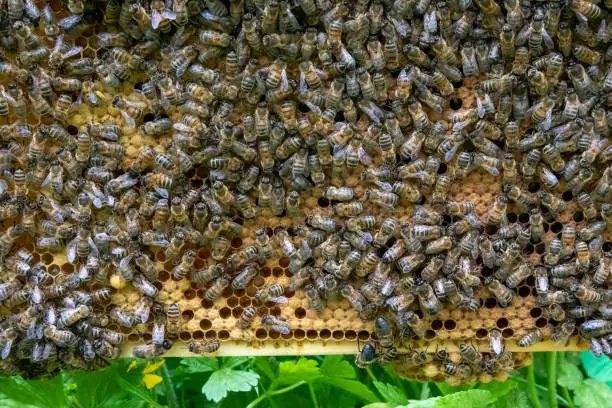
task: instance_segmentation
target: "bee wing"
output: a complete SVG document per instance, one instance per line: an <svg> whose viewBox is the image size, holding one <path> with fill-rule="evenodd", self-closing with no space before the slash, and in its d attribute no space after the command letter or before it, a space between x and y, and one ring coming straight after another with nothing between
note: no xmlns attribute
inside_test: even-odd
<svg viewBox="0 0 612 408"><path fill-rule="evenodd" d="M285 304L288 303L288 298L284 296L278 296L280 297L271 298L270 301L281 304Z"/></svg>
<svg viewBox="0 0 612 408"><path fill-rule="evenodd" d="M189 62L185 62L178 67L176 69L175 74L177 78L179 78L184 74L187 69L189 65Z"/></svg>
<svg viewBox="0 0 612 408"><path fill-rule="evenodd" d="M7 182L3 179L0 179L0 196L4 195L7 190L8 190L8 186Z"/></svg>
<svg viewBox="0 0 612 408"><path fill-rule="evenodd" d="M98 197L92 197L92 203L94 206L95 207L99 209L100 208L104 205L103 204L102 200Z"/></svg>
<svg viewBox="0 0 612 408"><path fill-rule="evenodd" d="M455 132L460 131L466 128L471 123L468 121L462 121L454 124L452 130Z"/></svg>
<svg viewBox="0 0 612 408"><path fill-rule="evenodd" d="M588 22L588 18L586 16L579 12L575 10L573 10L577 17L581 20L585 22Z"/></svg>
<svg viewBox="0 0 612 408"><path fill-rule="evenodd" d="M497 168L483 163L480 167L482 168L492 175L496 177L499 176L499 171Z"/></svg>
<svg viewBox="0 0 612 408"><path fill-rule="evenodd" d="M451 149L445 154L445 160L446 162L450 162L454 156L459 147L458 144L455 143Z"/></svg>
<svg viewBox="0 0 612 408"><path fill-rule="evenodd" d="M549 130L551 126L552 122L552 108L550 109L548 109L546 113L546 118L543 122L542 124L542 128L545 130Z"/></svg>
<svg viewBox="0 0 612 408"><path fill-rule="evenodd" d="M80 53L83 49L81 46L75 46L73 47L63 55L64 58L68 58Z"/></svg>
<svg viewBox="0 0 612 408"><path fill-rule="evenodd" d="M49 172L43 182L42 181L41 187L44 187L48 185L52 182L52 179L53 177L51 172Z"/></svg>
<svg viewBox="0 0 612 408"><path fill-rule="evenodd" d="M314 70L319 77L323 80L329 79L328 78L328 76L326 72L325 71L315 67L313 67Z"/></svg>
<svg viewBox="0 0 612 408"><path fill-rule="evenodd" d="M66 245L66 255L67 259L70 263L74 263L74 262L76 258L76 251L77 247L78 237L76 237Z"/></svg>
<svg viewBox="0 0 612 408"><path fill-rule="evenodd" d="M94 91L89 91L88 94L88 99L91 104L96 105L99 103L98 97ZM81 96L83 95L79 94L79 98L83 97Z"/></svg>
<svg viewBox="0 0 612 408"><path fill-rule="evenodd" d="M13 339L9 339L6 343L2 351L1 356L3 360L7 358L8 358L9 355L12 347Z"/></svg>
<svg viewBox="0 0 612 408"><path fill-rule="evenodd" d="M288 89L289 89L289 84L286 71L284 68L281 72L280 90L285 91Z"/></svg>
<svg viewBox="0 0 612 408"><path fill-rule="evenodd" d="M175 12L168 10L164 10L161 14L163 18L167 19L168 20L176 20L177 15L176 14Z"/></svg>
<svg viewBox="0 0 612 408"><path fill-rule="evenodd" d="M388 17L389 19L392 23L396 30L402 37L406 37L410 31L410 27L408 23L407 23L405 19L401 19L394 17Z"/></svg>
<svg viewBox="0 0 612 408"><path fill-rule="evenodd" d="M37 338L41 338L43 336L37 336L37 328L41 326L35 324L38 322L35 320L33 320L26 330L26 335L29 340L33 340Z"/></svg>
<svg viewBox="0 0 612 408"><path fill-rule="evenodd" d="M288 325L284 325L278 328L280 334L289 334L291 330L289 326Z"/></svg>
<svg viewBox="0 0 612 408"><path fill-rule="evenodd" d="M169 108L170 104L166 96L165 97L165 92L162 91L161 94L161 104L163 108L167 110Z"/></svg>
<svg viewBox="0 0 612 408"><path fill-rule="evenodd" d="M477 106L477 110L478 116L479 118L483 118L486 112L486 111L480 97L478 97L476 98Z"/></svg>
<svg viewBox="0 0 612 408"><path fill-rule="evenodd" d="M162 20L162 14L157 10L152 10L151 17L151 22L153 30L158 28L160 23Z"/></svg>
<svg viewBox="0 0 612 408"><path fill-rule="evenodd" d="M57 23L59 27L61 27L65 29L68 28L74 28L75 25L79 23L82 19L80 15L72 15L62 19ZM57 46L57 41L56 44Z"/></svg>
<svg viewBox="0 0 612 408"><path fill-rule="evenodd" d="M89 272L86 266L84 265L82 265L79 269L79 273L78 275L80 280L83 281L87 281L89 278ZM88 257L89 258L92 256Z"/></svg>
<svg viewBox="0 0 612 408"><path fill-rule="evenodd" d="M42 301L42 294L38 285L35 285L33 290L32 291L30 299L33 304L40 304Z"/></svg>
<svg viewBox="0 0 612 408"><path fill-rule="evenodd" d="M161 345L163 343L165 335L165 325L162 323L155 322L152 329L152 343L157 345Z"/></svg>
<svg viewBox="0 0 612 408"><path fill-rule="evenodd" d="M130 254L120 260L119 264L119 268L125 268L131 261L134 255L132 254Z"/></svg>
<svg viewBox="0 0 612 408"><path fill-rule="evenodd" d="M88 241L91 251L90 251L92 255L96 257L99 256L99 252L97 247L90 235L88 238Z"/></svg>
<svg viewBox="0 0 612 408"><path fill-rule="evenodd" d="M17 101L9 94L7 94L3 87L1 92L2 94L7 100L11 106L15 106L17 103Z"/></svg>
<svg viewBox="0 0 612 408"><path fill-rule="evenodd" d="M479 254L479 248L478 243L479 239L478 236L477 236L474 241L474 244L471 251L471 254L474 260L475 260L478 258Z"/></svg>
<svg viewBox="0 0 612 408"><path fill-rule="evenodd" d="M180 132L187 133L193 133L193 128L192 128L185 124L180 122L178 122L173 124L173 128L178 131Z"/></svg>
<svg viewBox="0 0 612 408"><path fill-rule="evenodd" d="M53 50L53 52L60 52L64 44L63 37L64 39L64 34L61 34L57 36L55 44Z"/></svg>
<svg viewBox="0 0 612 408"><path fill-rule="evenodd" d="M164 199L168 199L169 197L169 193L167 189L159 187L160 186L154 186L154 189L158 195Z"/></svg>
<svg viewBox="0 0 612 408"><path fill-rule="evenodd" d="M393 188L391 184L387 182L383 182L378 180L374 181L374 182L378 187L387 192L391 192Z"/></svg>
<svg viewBox="0 0 612 408"><path fill-rule="evenodd" d="M126 123L130 128L135 128L136 126L135 120L126 112L122 110L120 112Z"/></svg>
<svg viewBox="0 0 612 408"><path fill-rule="evenodd" d="M305 101L304 104L313 112L317 115L321 115L321 111L319 107L309 101Z"/></svg>
<svg viewBox="0 0 612 408"><path fill-rule="evenodd" d="M302 70L302 72L300 72L299 82L298 89L298 93L301 93L306 91L307 89L307 84L305 80L305 74Z"/></svg>
<svg viewBox="0 0 612 408"><path fill-rule="evenodd" d="M334 145L333 150L334 150L333 155L334 159L337 160L343 160L345 159L348 152L348 146L344 147L340 147L339 145Z"/></svg>
<svg viewBox="0 0 612 408"><path fill-rule="evenodd" d="M435 10L433 10L428 14L430 15L425 14L425 22L424 26L427 31L431 33L433 33L437 32L437 23L436 14Z"/></svg>
<svg viewBox="0 0 612 408"><path fill-rule="evenodd" d="M155 239L152 244L153 246L162 247L168 247L170 246L170 242L168 240L164 239Z"/></svg>
<svg viewBox="0 0 612 408"><path fill-rule="evenodd" d="M370 156L367 153L364 148L360 145L358 149L358 156L361 163L366 166L370 166L372 163Z"/></svg>

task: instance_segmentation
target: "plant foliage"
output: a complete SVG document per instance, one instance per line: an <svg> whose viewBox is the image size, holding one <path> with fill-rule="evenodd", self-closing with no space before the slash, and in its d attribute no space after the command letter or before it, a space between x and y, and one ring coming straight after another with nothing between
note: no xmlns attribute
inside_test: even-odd
<svg viewBox="0 0 612 408"><path fill-rule="evenodd" d="M356 367L351 356L277 357L171 358L148 361L130 359L114 361L107 369L95 372L63 372L51 379L39 380L26 380L17 376L0 378L0 408L145 408L221 407L272 408L285 407L290 402L291 408L343 408L352 407L375 408L553 408L596 408L609 406L612 399L612 363L607 359L596 359L589 353L546 353L534 355L534 366L513 373L506 382L479 383L454 387L444 383L422 384L399 377L392 369L375 366L362 370Z"/></svg>

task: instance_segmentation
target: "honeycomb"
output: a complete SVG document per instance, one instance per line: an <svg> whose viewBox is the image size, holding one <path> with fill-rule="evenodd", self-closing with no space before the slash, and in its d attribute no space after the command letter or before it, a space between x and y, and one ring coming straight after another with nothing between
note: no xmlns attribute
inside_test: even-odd
<svg viewBox="0 0 612 408"><path fill-rule="evenodd" d="M308 307L309 302L302 289L285 292L289 304L258 304L254 297L257 289L276 282L288 287L292 275L288 269L288 257L268 260L246 290L234 290L229 286L213 304L204 298L206 287L191 283L189 277L177 281L170 276L175 263L164 261L163 250L152 253L160 271L156 286L159 290L159 301L166 304L177 303L181 311L181 325L177 341L167 356L194 356L187 349L191 341L216 339L222 343L217 355L348 354L355 354L358 340L365 342L371 339L372 322L362 320L346 299L328 302L320 315ZM488 331L495 328L502 330L506 350L519 352L557 350L588 350L588 343L575 335L565 346L545 340L529 348L520 348L517 340L535 328L539 328L544 339L550 337L550 328L541 308L535 304L534 278L530 277L520 286L511 306L506 308L499 307L493 295L483 288L479 293L482 307L475 312L444 309L435 318L421 315L427 328L425 341L398 339L398 352L443 347L453 351L460 342L475 343L483 351L488 350ZM253 244L254 231L264 227L271 238L278 229L306 223L307 216L315 214L333 216L331 203L321 196L322 190L314 188L310 195L303 195L301 213L292 218L274 216L270 208L264 208L255 219L234 218L244 229L242 236L231 239L231 247L234 252ZM480 169L469 174L461 185L452 184L448 200L473 202L478 216L484 216L492 200L502 191L499 180ZM259 316L269 314L287 319L293 331L286 335L266 330L257 318L249 329L243 330L235 327L244 308L256 305ZM111 108L107 111L82 109L82 104L80 110L72 119L69 127L79 128L91 122L116 122L121 120L118 110ZM577 230L586 224L575 202L569 201L568 209L553 224L545 223L546 241L560 234L561 223L573 222ZM74 273L74 267L62 253L37 252L30 243L23 243L52 271L57 271L58 276ZM151 339L151 326L138 325L131 330L111 323L107 328L128 334L129 345L122 345L121 356L130 356L134 345ZM164 140L155 140L130 133L136 129L125 128L121 142L127 143L126 165L135 157L139 148L149 142L161 147ZM129 285L113 294L111 304L105 308L107 312L114 306L134 305L141 295ZM456 91L465 109L475 105L472 86L477 80L466 80L466 84ZM523 255L535 265L539 264L545 249L543 241L535 246L529 244ZM215 264L207 247L197 250L195 270ZM400 221L409 222L414 210L414 204L406 202L395 210L394 216ZM510 204L508 211L509 222L526 225L529 217ZM345 186L354 187L357 197L364 194L364 188L357 175L345 179ZM94 37L78 37L76 44L88 44L82 54L89 55L96 52ZM190 182L195 187L201 186L208 170L203 168L196 168ZM406 371L411 378L438 378L423 371ZM517 364L528 365L529 358L515 352ZM373 205L366 203L366 215L378 210ZM607 230L604 245L611 245L612 233ZM124 92L132 92L130 85L124 85ZM431 196L425 191L426 203Z"/></svg>
<svg viewBox="0 0 612 408"><path fill-rule="evenodd" d="M160 271L155 286L159 290L158 301L166 305L177 303L181 317L179 331L168 356L194 356L187 348L191 341L218 340L222 346L215 355L356 354L359 342L367 342L375 338L372 321L363 321L348 300L329 301L321 313L312 310L303 290L285 291L288 304L260 303L254 298L258 289L276 282L288 288L290 281L289 258L268 259L261 267L258 275L245 290L235 290L228 286L214 302L207 301L204 295L207 288L191 282L189 273L185 279L176 280L170 275L177 262L166 262L163 249L149 252ZM588 348L588 343L575 334L565 345L549 341L552 324L535 300L534 277L529 277L516 291L512 304L506 308L499 307L495 298L487 289L479 289L478 294L481 306L475 313L445 308L435 317L419 315L427 328L422 340L396 338L399 354L422 350L447 349L450 361L457 360L459 343L470 343L485 353L489 350L488 333L495 328L502 332L506 350L513 352L512 359L515 368L530 364L530 351L560 350L583 350ZM273 240L277 231L305 223L308 216L316 214L332 216L334 212L331 201L323 198L321 189L314 188L301 195L300 213L292 217L276 217L270 208L261 209L257 217L248 220L236 215L232 220L243 227L243 232L231 239L231 254L254 244L254 232L262 227ZM461 184L453 182L449 195L449 201L474 202L476 215L483 216L501 191L500 180L479 169L470 173ZM528 244L523 253L525 259L535 265L541 265L546 243L554 236L560 237L563 224L572 223L578 231L586 225L583 215L571 196L563 196L569 206L558 219L544 224L546 238L536 245ZM91 109L87 104L80 104L77 111L70 117L66 129L73 137L90 123L122 123L121 111L112 106ZM119 142L127 148L123 166L126 170L143 146L152 145L157 152L163 152L172 138L145 136L135 128L123 127ZM73 264L67 261L64 251L57 253L37 251L31 242L17 240L16 245L27 249L34 254L33 262L42 262L56 282L76 272ZM237 329L237 322L245 308L255 306L259 317L268 314L288 320L292 332L285 334L267 330L257 318L249 329ZM460 381L443 373L440 367L427 361L415 366L403 364L401 357L393 366L403 375L423 381ZM446 117L454 111L474 108L476 104L474 85L484 77L473 77L464 79L462 86L456 89L455 100L461 107L455 109L449 108L439 113L425 108L431 122ZM121 356L131 356L134 346L151 340L152 318L146 323L127 328L112 323L106 328L128 334L128 343L121 346ZM142 295L129 285L120 282L113 285L115 290L108 305L93 312L108 313L117 305L132 310ZM97 57L100 53L97 36L100 28L94 25L74 39L74 44L83 47L81 57ZM357 199L365 199L366 187L359 176L363 168L361 164L342 183L354 188ZM192 271L215 264L209 249L187 245L183 249L195 249L197 256ZM116 92L132 100L145 98L133 89L145 79L142 75L122 84ZM403 201L392 214L400 222L413 223L414 203ZM190 185L197 188L204 184L210 171L202 165L188 173ZM519 339L536 328L541 331L543 341L527 348L518 347ZM526 226L530 217L510 203L507 216L510 222ZM604 234L604 251L612 250L612 232L609 227ZM364 214L377 214L382 210L366 200L364 204ZM488 373L478 377L462 378L464 382L479 380L485 382L493 378ZM533 194L541 188L536 182L520 186ZM54 1L58 19L70 14ZM28 122L34 130L42 123L30 113ZM19 308L11 310L0 304L0 316L18 312ZM180 114L176 109L168 112L172 120L180 123ZM18 224L21 220L17 218L5 223L4 228ZM425 203L431 202L431 191L424 190ZM494 378L502 381L508 373L501 371ZM483 277L491 275L493 271L483 268ZM448 169L443 163L438 173L445 173ZM293 241L296 246L300 239L293 233ZM494 235L497 229L487 230L485 234ZM240 120L238 113L233 113L231 119ZM560 190L564 192L565 182L561 180ZM452 220L446 218L443 226L448 226ZM381 218L377 220L376 228L380 227Z"/></svg>

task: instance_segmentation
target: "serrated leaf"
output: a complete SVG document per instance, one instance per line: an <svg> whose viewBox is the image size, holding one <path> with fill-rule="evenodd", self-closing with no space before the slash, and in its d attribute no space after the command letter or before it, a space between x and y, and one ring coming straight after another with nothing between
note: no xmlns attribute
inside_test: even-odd
<svg viewBox="0 0 612 408"><path fill-rule="evenodd" d="M391 384L384 383L379 381L374 381L373 383L376 388L383 398L386 401L396 405L408 404L408 399L399 388Z"/></svg>
<svg viewBox="0 0 612 408"><path fill-rule="evenodd" d="M331 377L336 377L343 378L352 379L356 378L356 374L354 369L347 360L346 361L342 355L326 355L320 368L320 372L324 375Z"/></svg>
<svg viewBox="0 0 612 408"><path fill-rule="evenodd" d="M165 360L161 360L153 363L149 361L147 361L147 363L146 367L142 370L142 374L148 374L152 373L161 367L165 362Z"/></svg>
<svg viewBox="0 0 612 408"><path fill-rule="evenodd" d="M567 388L570 390L575 390L580 387L583 382L583 375L579 368L576 365L566 362L560 367L560 371L557 380L558 384Z"/></svg>
<svg viewBox="0 0 612 408"><path fill-rule="evenodd" d="M594 356L591 352L581 352L580 355L580 359L585 370L588 376L597 380L605 382L612 381L612 362L609 358L603 357L598 358Z"/></svg>
<svg viewBox="0 0 612 408"><path fill-rule="evenodd" d="M343 391L345 391L355 395L359 397L363 400L367 402L376 402L380 399L365 385L359 381L355 380L346 379L337 377L331 377L323 376L320 380L332 386L339 388Z"/></svg>
<svg viewBox="0 0 612 408"><path fill-rule="evenodd" d="M590 378L583 381L581 386L574 391L574 403L577 408L599 408L609 406L612 400L612 391L608 385L602 382Z"/></svg>
<svg viewBox="0 0 612 408"><path fill-rule="evenodd" d="M257 385L260 376L256 373L251 371L233 370L226 368L217 370L212 374L202 388L202 393L210 400L214 402L218 402L227 396L228 392L247 392Z"/></svg>
<svg viewBox="0 0 612 408"><path fill-rule="evenodd" d="M182 359L180 364L185 367L185 371L188 373L198 373L214 371L218 369L218 362L216 358L212 357L201 357L199 358L192 358Z"/></svg>
<svg viewBox="0 0 612 408"><path fill-rule="evenodd" d="M440 397L436 397L421 401L410 401L408 405L403 406L400 408L460 408L464 407L477 408L484 408L489 404L491 396L491 392L484 390L473 389L471 390L463 391Z"/></svg>
<svg viewBox="0 0 612 408"><path fill-rule="evenodd" d="M281 362L279 365L279 373L277 381L281 384L292 384L302 380L307 381L312 381L320 376L320 371L317 361L301 357L297 362L289 361Z"/></svg>

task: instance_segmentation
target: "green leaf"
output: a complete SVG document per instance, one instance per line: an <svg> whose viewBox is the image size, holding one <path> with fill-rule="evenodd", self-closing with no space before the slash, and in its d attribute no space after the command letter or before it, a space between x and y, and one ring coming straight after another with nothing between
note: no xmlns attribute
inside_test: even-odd
<svg viewBox="0 0 612 408"><path fill-rule="evenodd" d="M181 360L181 366L184 366L187 373L198 373L214 371L218 369L218 362L216 358L212 357L201 357L197 358L186 358Z"/></svg>
<svg viewBox="0 0 612 408"><path fill-rule="evenodd" d="M436 397L421 401L410 401L408 405L400 407L403 408L461 408L465 407L474 408L484 408L489 404L491 396L490 392L485 390L471 389L473 390L463 391L440 397Z"/></svg>
<svg viewBox="0 0 612 408"><path fill-rule="evenodd" d="M612 391L608 385L602 382L590 378L583 381L581 386L574 391L574 403L577 408L599 408L609 406L612 400Z"/></svg>
<svg viewBox="0 0 612 408"><path fill-rule="evenodd" d="M391 384L387 384L379 381L372 382L378 391L386 401L396 405L408 404L408 399L399 388Z"/></svg>
<svg viewBox="0 0 612 408"><path fill-rule="evenodd" d="M424 383L423 385L422 383L420 399L422 400L430 398L431 394L431 390L428 383Z"/></svg>
<svg viewBox="0 0 612 408"><path fill-rule="evenodd" d="M222 358L222 365L221 363L222 368L227 368L231 369L245 363L249 360L249 357L245 357L244 356L240 357L230 357Z"/></svg>
<svg viewBox="0 0 612 408"><path fill-rule="evenodd" d="M0 399L0 408L36 408L40 407L36 405L24 404L26 403L16 401L12 399Z"/></svg>
<svg viewBox="0 0 612 408"><path fill-rule="evenodd" d="M594 356L591 352L583 352L579 354L583 366L588 376L597 380L605 382L612 381L612 361L606 357L602 357L598 358Z"/></svg>
<svg viewBox="0 0 612 408"><path fill-rule="evenodd" d="M64 388L61 375L57 375L53 379L47 380L26 380L18 376L4 378L0 378L0 390L5 394L8 399L26 405L31 405L39 407L68 407L68 401L64 392Z"/></svg>
<svg viewBox="0 0 612 408"><path fill-rule="evenodd" d="M318 361L301 357L297 362L289 361L281 362L279 365L279 374L277 380L279 384L292 384L302 380L306 381L310 381L320 376L320 370L318 366Z"/></svg>
<svg viewBox="0 0 612 408"><path fill-rule="evenodd" d="M141 405L145 403L134 394L126 392L117 389L113 381L107 380L116 376L120 376L125 380L131 377L133 385L138 387L139 377L127 376L127 373L122 373L116 368L120 366L114 365L104 370L92 372L79 371L73 372L71 378L74 389L70 396L72 404L84 408L92 408L116 406L119 402L131 406Z"/></svg>
<svg viewBox="0 0 612 408"><path fill-rule="evenodd" d="M490 408L531 408L531 404L528 399L527 395L519 389L513 389L505 398L501 398L496 401Z"/></svg>
<svg viewBox="0 0 612 408"><path fill-rule="evenodd" d="M129 382L121 377L115 377L115 380L118 386L125 391L134 394L144 401L146 401L151 406L155 408L163 408L163 406L156 402L146 390L140 386L135 385Z"/></svg>
<svg viewBox="0 0 612 408"><path fill-rule="evenodd" d="M559 374L557 378L557 383L571 390L575 390L581 386L583 382L583 375L579 368L575 365L566 361L560 368Z"/></svg>
<svg viewBox="0 0 612 408"><path fill-rule="evenodd" d="M352 379L356 378L356 374L354 369L348 361L346 361L342 355L326 355L320 368L320 372L324 375L331 377L336 377L343 378Z"/></svg>
<svg viewBox="0 0 612 408"><path fill-rule="evenodd" d="M325 376L320 378L322 381L332 386L337 387L345 391L353 394L359 397L363 400L367 402L376 402L380 399L365 385L359 381L355 380L346 379L338 377L329 377Z"/></svg>
<svg viewBox="0 0 612 408"><path fill-rule="evenodd" d="M260 376L256 373L251 371L233 370L226 368L217 370L212 374L202 388L202 393L210 400L217 402L226 397L228 392L247 392L257 385Z"/></svg>
<svg viewBox="0 0 612 408"><path fill-rule="evenodd" d="M375 402L377 403L373 403L365 405L361 408L392 408L396 407L392 404L381 402Z"/></svg>
<svg viewBox="0 0 612 408"><path fill-rule="evenodd" d="M274 357L265 357L257 357L255 361L255 365L257 369L271 379L275 378L277 376L278 368L278 363Z"/></svg>
<svg viewBox="0 0 612 408"><path fill-rule="evenodd" d="M477 389L482 390L488 390L491 394L491 399L490 403L494 402L506 396L511 392L518 387L518 383L512 380L508 380L503 382L492 381L488 383L484 384L480 384Z"/></svg>

